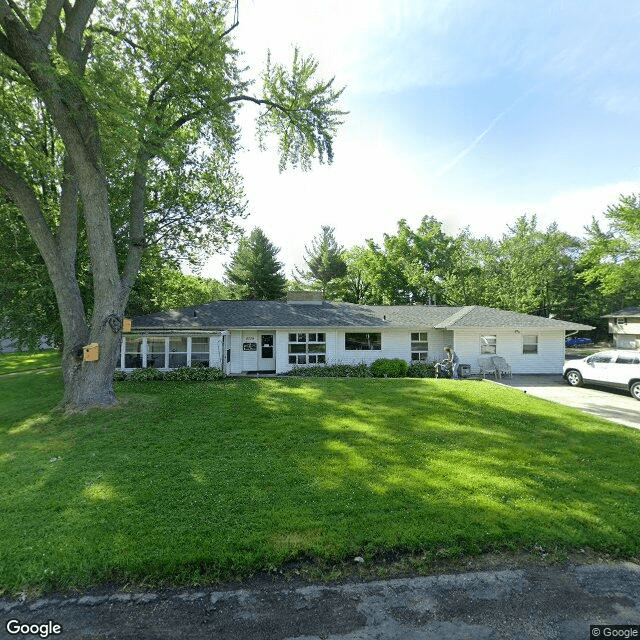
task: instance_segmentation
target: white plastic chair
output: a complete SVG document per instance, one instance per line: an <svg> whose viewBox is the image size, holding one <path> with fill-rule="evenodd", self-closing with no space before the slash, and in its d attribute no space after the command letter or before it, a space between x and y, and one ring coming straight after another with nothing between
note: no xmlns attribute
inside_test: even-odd
<svg viewBox="0 0 640 640"><path fill-rule="evenodd" d="M502 375L507 375L512 379L512 371L511 367L507 362L505 358L500 356L493 356L492 359L495 366L499 373L499 377L502 377Z"/></svg>
<svg viewBox="0 0 640 640"><path fill-rule="evenodd" d="M493 375L497 380L500 376L500 372L493 361L492 356L479 356L478 359L478 365L483 378L487 375Z"/></svg>

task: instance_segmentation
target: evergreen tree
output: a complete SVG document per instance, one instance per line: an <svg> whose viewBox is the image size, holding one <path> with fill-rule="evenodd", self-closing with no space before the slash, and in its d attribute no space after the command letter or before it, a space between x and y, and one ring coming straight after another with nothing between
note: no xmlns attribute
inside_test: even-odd
<svg viewBox="0 0 640 640"><path fill-rule="evenodd" d="M305 246L305 262L307 266L307 270L296 268L297 276L293 274L297 284L314 289L322 289L326 298L331 299L337 295L339 286L336 281L346 275L347 267L344 257L344 248L338 245L334 235L335 228L327 226L322 226L322 230L312 241L311 248Z"/></svg>
<svg viewBox="0 0 640 640"><path fill-rule="evenodd" d="M280 250L271 243L260 228L254 228L248 238L242 238L230 264L225 267L225 280L231 294L235 299L274 300L282 298L286 291L286 279L282 271L282 264L277 261L276 257Z"/></svg>

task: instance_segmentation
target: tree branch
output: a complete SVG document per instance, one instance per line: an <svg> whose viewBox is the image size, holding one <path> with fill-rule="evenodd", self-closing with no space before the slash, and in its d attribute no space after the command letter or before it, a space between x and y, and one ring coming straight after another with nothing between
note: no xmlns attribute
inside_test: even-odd
<svg viewBox="0 0 640 640"><path fill-rule="evenodd" d="M145 199L148 165L151 155L146 149L142 148L138 151L134 173L130 202L129 241L129 249L126 262L121 279L121 298L126 299L135 280L139 270L142 253L144 249L144 227Z"/></svg>
<svg viewBox="0 0 640 640"><path fill-rule="evenodd" d="M66 21L65 36L72 43L77 43L77 52L79 55L80 49L80 44L82 41L82 36L87 25L89 19L97 3L97 0L77 0L72 8L67 2L64 3L65 9Z"/></svg>
<svg viewBox="0 0 640 640"><path fill-rule="evenodd" d="M22 24L27 30L29 33L33 33L33 27L22 12L20 8L11 0L4 0L1 4L5 4L18 18Z"/></svg>
<svg viewBox="0 0 640 640"><path fill-rule="evenodd" d="M78 197L79 193L77 179L73 171L73 165L68 155L66 155L63 162L64 177L61 182L60 209L60 221L57 232L57 237L61 259L66 269L75 272L75 264L77 245L78 207Z"/></svg>
<svg viewBox="0 0 640 640"><path fill-rule="evenodd" d="M37 28L37 34L44 43L48 43L59 26L59 20L63 5L64 0L48 0L39 25Z"/></svg>
<svg viewBox="0 0 640 640"><path fill-rule="evenodd" d="M106 33L120 39L136 50L140 50L145 51L146 49L136 42L128 37L122 32L102 25L101 25L96 26L90 26L87 30L92 32L99 33Z"/></svg>

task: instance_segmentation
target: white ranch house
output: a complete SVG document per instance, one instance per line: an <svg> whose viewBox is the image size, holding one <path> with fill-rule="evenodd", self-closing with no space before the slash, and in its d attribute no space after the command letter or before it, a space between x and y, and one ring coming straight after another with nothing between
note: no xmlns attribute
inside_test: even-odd
<svg viewBox="0 0 640 640"><path fill-rule="evenodd" d="M471 373L478 372L478 356L492 354L505 357L515 373L561 373L564 361L565 334L594 327L565 321L477 306L454 307L417 305L407 306L373 306L325 301L315 292L293 292L286 301L217 301L204 305L140 316L133 319L132 332L123 336L120 368L127 371L137 368L153 367L168 369L200 363L221 369L229 374L266 373L284 373L297 366L370 363L380 358L398 358L408 361L438 361L443 359L444 346L452 345L462 363L470 365Z"/></svg>

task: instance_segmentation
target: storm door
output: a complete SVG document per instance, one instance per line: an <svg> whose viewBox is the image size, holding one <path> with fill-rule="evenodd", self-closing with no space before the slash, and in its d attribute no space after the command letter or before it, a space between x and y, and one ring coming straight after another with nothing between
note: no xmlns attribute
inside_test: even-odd
<svg viewBox="0 0 640 640"><path fill-rule="evenodd" d="M268 334L264 333L260 335L258 366L258 371L271 371L275 372L276 367L275 362L275 334L271 333Z"/></svg>

